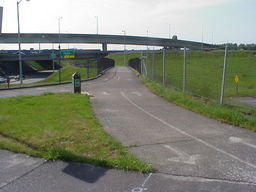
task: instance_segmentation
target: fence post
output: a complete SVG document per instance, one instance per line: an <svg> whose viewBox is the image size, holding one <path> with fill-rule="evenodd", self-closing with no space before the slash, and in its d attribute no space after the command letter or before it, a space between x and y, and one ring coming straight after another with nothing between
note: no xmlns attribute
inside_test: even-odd
<svg viewBox="0 0 256 192"><path fill-rule="evenodd" d="M221 106L223 103L225 91L225 84L226 74L227 58L228 51L228 47L226 44L225 49L225 54L224 58L223 71L222 78L221 89L220 102Z"/></svg>
<svg viewBox="0 0 256 192"><path fill-rule="evenodd" d="M88 76L90 76L89 73L89 63L87 66L87 79L91 78Z"/></svg>
<svg viewBox="0 0 256 192"><path fill-rule="evenodd" d="M183 67L183 92L187 91L186 90L186 69L187 71L186 66L186 47L184 47L184 52Z"/></svg>
<svg viewBox="0 0 256 192"><path fill-rule="evenodd" d="M163 50L163 68L162 66L163 70L163 85L165 85L165 50Z"/></svg>
<svg viewBox="0 0 256 192"><path fill-rule="evenodd" d="M146 51L145 62L144 60L145 72L146 74L145 74L148 79L148 72L147 74L148 69L148 48Z"/></svg>
<svg viewBox="0 0 256 192"><path fill-rule="evenodd" d="M144 70L145 72L145 77L149 78L148 77L148 73L147 68L146 64L147 66L147 59L146 55L143 59Z"/></svg>
<svg viewBox="0 0 256 192"><path fill-rule="evenodd" d="M143 52L141 52L141 58L140 62L141 70L141 75L143 75Z"/></svg>
<svg viewBox="0 0 256 192"><path fill-rule="evenodd" d="M153 50L153 56L152 61L153 59L152 64L152 80L154 80L154 74L155 60L155 50Z"/></svg>

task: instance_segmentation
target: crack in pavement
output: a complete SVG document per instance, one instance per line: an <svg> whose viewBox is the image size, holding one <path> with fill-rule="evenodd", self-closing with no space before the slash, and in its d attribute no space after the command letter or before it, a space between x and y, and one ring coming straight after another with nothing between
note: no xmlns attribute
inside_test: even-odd
<svg viewBox="0 0 256 192"><path fill-rule="evenodd" d="M133 149L131 148L137 148L147 146L161 145L166 144L180 143L190 141L194 141L194 139L190 138L183 138L185 139L180 139L171 141L159 142L153 143L149 143L137 145L137 144L125 146L125 147ZM213 139L217 136L215 135L213 136L202 136L196 138L205 139ZM233 137L237 135L232 134L223 134L220 136L225 137Z"/></svg>
<svg viewBox="0 0 256 192"><path fill-rule="evenodd" d="M21 179L31 173L35 170L39 168L48 162L46 159L45 161L41 163L37 166L21 175L14 178L9 181L8 181L5 183L1 185L0 186L0 190L1 190L5 187L15 182L20 179Z"/></svg>

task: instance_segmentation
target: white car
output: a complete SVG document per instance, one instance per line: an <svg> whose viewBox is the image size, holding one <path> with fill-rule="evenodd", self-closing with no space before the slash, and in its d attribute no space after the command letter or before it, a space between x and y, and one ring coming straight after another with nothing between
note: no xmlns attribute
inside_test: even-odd
<svg viewBox="0 0 256 192"><path fill-rule="evenodd" d="M17 75L15 78L15 80L18 80L16 81L20 80L20 75ZM25 79L25 75L23 75L23 79Z"/></svg>
<svg viewBox="0 0 256 192"><path fill-rule="evenodd" d="M6 81L6 79L2 77L0 77L0 83L5 83Z"/></svg>

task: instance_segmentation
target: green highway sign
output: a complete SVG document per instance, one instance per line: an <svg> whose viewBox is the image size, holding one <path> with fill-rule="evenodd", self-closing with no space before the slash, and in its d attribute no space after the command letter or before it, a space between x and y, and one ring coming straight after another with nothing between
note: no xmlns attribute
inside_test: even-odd
<svg viewBox="0 0 256 192"><path fill-rule="evenodd" d="M75 49L62 49L60 52L61 58L75 58Z"/></svg>

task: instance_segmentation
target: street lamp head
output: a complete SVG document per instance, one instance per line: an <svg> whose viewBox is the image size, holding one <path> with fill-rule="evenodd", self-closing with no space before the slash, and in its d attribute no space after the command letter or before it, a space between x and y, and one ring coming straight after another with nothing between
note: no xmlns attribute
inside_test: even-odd
<svg viewBox="0 0 256 192"><path fill-rule="evenodd" d="M17 1L18 6L22 1L23 0L18 0L20 1ZM29 1L31 0L27 0L25 1Z"/></svg>

